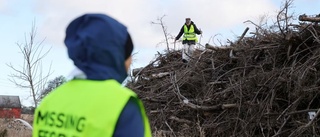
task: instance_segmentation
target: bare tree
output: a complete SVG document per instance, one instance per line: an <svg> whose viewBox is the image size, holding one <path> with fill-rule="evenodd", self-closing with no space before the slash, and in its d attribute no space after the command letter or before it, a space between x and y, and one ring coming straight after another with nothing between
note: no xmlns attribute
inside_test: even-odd
<svg viewBox="0 0 320 137"><path fill-rule="evenodd" d="M163 33L165 38L165 41L162 43L166 43L167 49L169 52L169 39L173 38L173 36L169 33L167 31L167 27L163 21L163 19L165 16L164 14L163 16L157 19L157 22L153 22L152 20L151 24L156 24L161 26L162 28Z"/></svg>
<svg viewBox="0 0 320 137"><path fill-rule="evenodd" d="M25 36L25 42L24 44L16 43L19 48L23 56L23 61L24 59L23 65L19 68L16 67L10 63L6 65L14 71L14 73L9 74L9 80L15 84L16 86L21 88L28 89L30 92L30 96L32 97L34 104L35 107L37 107L38 103L37 99L39 95L39 93L45 89L45 86L48 78L51 74L51 64L47 73L44 73L42 63L43 58L48 54L51 48L47 50L43 51L44 50L44 46L42 44L44 40L40 41L41 42L36 42L36 30L35 25L33 22L31 31L28 36Z"/></svg>

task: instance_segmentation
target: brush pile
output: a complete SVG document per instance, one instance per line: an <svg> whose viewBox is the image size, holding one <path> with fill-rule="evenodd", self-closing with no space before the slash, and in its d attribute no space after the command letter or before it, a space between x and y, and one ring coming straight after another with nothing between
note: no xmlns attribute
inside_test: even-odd
<svg viewBox="0 0 320 137"><path fill-rule="evenodd" d="M181 51L168 51L164 54L159 54L154 61L135 74L135 78L126 85L137 93L144 103L155 136L241 136L245 137L254 136L320 136L320 123L319 119L320 97L320 26L313 22L300 22L296 24L289 23L290 18L283 9L277 16L277 21L272 27L256 26L255 32L251 32L252 36L242 38L224 47L215 47L207 44L205 50L196 50L192 60L187 65L181 62ZM289 8L288 4L284 9Z"/></svg>

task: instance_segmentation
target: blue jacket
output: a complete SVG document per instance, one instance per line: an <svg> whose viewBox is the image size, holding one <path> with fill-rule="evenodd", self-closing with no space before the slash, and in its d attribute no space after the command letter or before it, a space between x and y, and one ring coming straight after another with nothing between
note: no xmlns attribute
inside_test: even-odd
<svg viewBox="0 0 320 137"><path fill-rule="evenodd" d="M103 14L86 14L72 21L67 28L66 33L65 44L68 50L68 54L78 68L85 73L87 79L92 80L101 80L114 79L121 83L126 79L127 75L124 64L125 60L125 49L126 44L132 44L131 39L126 27L112 18ZM115 137L140 137L144 136L144 124L138 104L132 99L130 99L119 117L114 134Z"/></svg>

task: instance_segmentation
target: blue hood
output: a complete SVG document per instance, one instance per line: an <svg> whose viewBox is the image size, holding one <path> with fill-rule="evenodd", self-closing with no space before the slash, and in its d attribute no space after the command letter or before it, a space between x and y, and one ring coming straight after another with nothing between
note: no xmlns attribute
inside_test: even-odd
<svg viewBox="0 0 320 137"><path fill-rule="evenodd" d="M76 66L86 74L87 79L94 80L101 80L114 79L121 83L124 81L127 76L124 63L125 61L125 47L128 36L127 28L123 25L114 19L106 15L102 14L86 14L77 18L70 23L66 30L65 45L67 46L69 58L71 58Z"/></svg>

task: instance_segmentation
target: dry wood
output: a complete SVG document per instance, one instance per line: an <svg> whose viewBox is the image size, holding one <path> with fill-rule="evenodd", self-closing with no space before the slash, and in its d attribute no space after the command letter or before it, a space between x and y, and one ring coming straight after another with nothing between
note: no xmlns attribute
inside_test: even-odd
<svg viewBox="0 0 320 137"><path fill-rule="evenodd" d="M244 37L247 32L248 32L249 28L250 27L247 27L242 34L239 39L237 43L239 44Z"/></svg>
<svg viewBox="0 0 320 137"><path fill-rule="evenodd" d="M205 50L196 50L192 60L187 65L181 62L181 51L168 51L161 55L153 61L158 63L155 67L153 63L146 66L144 70L140 72L139 77L149 77L149 79L139 79L128 83L128 87L134 90L144 102L153 131L165 131L162 136L269 136L320 136L319 116L320 100L319 90L320 80L320 58L320 28L312 24L290 24L291 16L283 15L288 13L288 9L282 9L281 14L277 14L277 22L270 27L257 25L257 29L251 37L244 37L233 42L229 45L218 47L207 44ZM315 118L310 121L308 111L317 112ZM166 73L158 78L151 79L152 75ZM287 1L285 8L289 6L291 1ZM229 57L231 52L236 59Z"/></svg>
<svg viewBox="0 0 320 137"><path fill-rule="evenodd" d="M315 22L320 22L320 17L309 17L306 15L300 15L299 18L300 21L304 21Z"/></svg>

